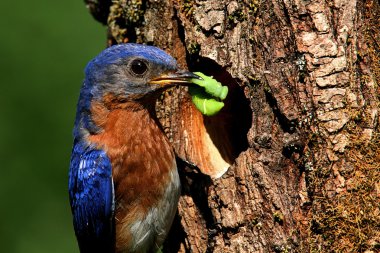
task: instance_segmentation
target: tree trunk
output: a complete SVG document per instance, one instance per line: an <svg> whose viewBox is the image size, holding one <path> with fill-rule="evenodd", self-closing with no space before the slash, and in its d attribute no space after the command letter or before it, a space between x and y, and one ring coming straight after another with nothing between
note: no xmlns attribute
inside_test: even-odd
<svg viewBox="0 0 380 253"><path fill-rule="evenodd" d="M178 215L163 252L380 252L380 153L378 123L380 64L379 44L380 38L380 13L379 0L331 0L320 1L298 0L239 0L235 1L217 0L149 0L87 0L87 4L96 18L108 26L108 44L127 42L145 43L160 47L176 58L182 67L212 75L230 89L225 108L215 117L204 117L194 108L184 88L176 88L165 93L157 104L158 116L179 157L197 166L199 170L184 163L181 169L183 192L178 209Z"/></svg>

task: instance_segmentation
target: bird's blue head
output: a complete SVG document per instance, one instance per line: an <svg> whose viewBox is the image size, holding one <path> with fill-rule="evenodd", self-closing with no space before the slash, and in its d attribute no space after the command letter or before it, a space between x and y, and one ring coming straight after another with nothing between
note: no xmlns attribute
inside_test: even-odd
<svg viewBox="0 0 380 253"><path fill-rule="evenodd" d="M175 59L157 47L129 43L114 46L107 48L91 61L88 64L85 71L85 79L82 87L78 104L76 120L74 132L75 138L79 133L79 129L85 129L91 132L96 130L96 126L93 125L91 118L91 104L94 102L102 102L105 98L110 99L116 103L135 102L144 104L153 101L154 95L165 89L178 84L183 84L188 85L191 78L200 78L189 72L179 70Z"/></svg>

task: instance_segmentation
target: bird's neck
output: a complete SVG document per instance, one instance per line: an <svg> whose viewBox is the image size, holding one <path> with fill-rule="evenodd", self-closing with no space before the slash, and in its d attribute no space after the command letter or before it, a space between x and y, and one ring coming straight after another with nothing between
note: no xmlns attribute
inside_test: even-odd
<svg viewBox="0 0 380 253"><path fill-rule="evenodd" d="M77 107L77 111L73 133L75 141L79 141L85 139L89 135L97 134L103 131L105 121L109 115L111 115L118 111L131 112L139 112L139 114L143 114L150 115L150 118L156 120L159 126L155 113L155 97L145 97L130 95L128 97L118 96L110 93L97 98L93 97L86 86L84 86L81 91L81 92Z"/></svg>
<svg viewBox="0 0 380 253"><path fill-rule="evenodd" d="M163 135L156 118L153 105L148 107L144 104L140 102L130 101L110 101L104 100L101 102L92 102L90 110L90 119L95 126L100 130L95 133L91 133L88 138L92 141L98 142L100 139L102 143L112 144L107 142L108 139L115 141L121 145L124 145L132 140L137 138L140 135Z"/></svg>
<svg viewBox="0 0 380 253"><path fill-rule="evenodd" d="M158 125L154 115L144 106L136 102L127 102L110 107L110 106L103 103L95 103L91 104L91 117L94 124L102 130L97 133L88 135L87 140L89 143L105 150L113 164L114 176L118 173L118 169L122 166L132 163L138 163L141 169L148 170L156 174L160 174L163 170L170 170L174 159L174 155L170 143ZM159 154L163 164L158 164L154 157ZM149 157L154 159L143 159ZM141 162L136 160L141 158ZM131 168L135 167L135 164Z"/></svg>

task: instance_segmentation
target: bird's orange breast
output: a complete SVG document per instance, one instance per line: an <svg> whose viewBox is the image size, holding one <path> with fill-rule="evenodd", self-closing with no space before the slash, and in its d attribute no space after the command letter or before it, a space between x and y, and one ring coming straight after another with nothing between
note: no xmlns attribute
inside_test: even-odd
<svg viewBox="0 0 380 253"><path fill-rule="evenodd" d="M88 136L88 141L105 150L112 164L112 172L114 184L116 208L115 212L116 228L116 248L121 248L132 240L131 235L126 232L135 221L143 218L149 210L160 202L171 179L170 174L174 168L176 170L174 153L166 137L161 131L146 109L136 104L126 104L120 107L110 109L99 103L93 103L92 108L93 122L103 129L100 133Z"/></svg>

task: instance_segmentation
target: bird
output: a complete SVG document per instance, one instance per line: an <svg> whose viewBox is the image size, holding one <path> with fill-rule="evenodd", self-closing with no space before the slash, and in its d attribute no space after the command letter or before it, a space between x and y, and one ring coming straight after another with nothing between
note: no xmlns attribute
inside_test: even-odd
<svg viewBox="0 0 380 253"><path fill-rule="evenodd" d="M110 46L88 63L85 69L85 77L80 91L73 132L74 138L69 171L69 197L75 233L81 253L124 253L129 252L144 253L156 252L162 245L169 231L175 215L181 191L181 186L176 163L175 153L168 139L163 132L155 114L155 101L164 90L177 85L191 85L191 79L200 77L179 67L175 59L159 48L141 44L128 43Z"/></svg>

